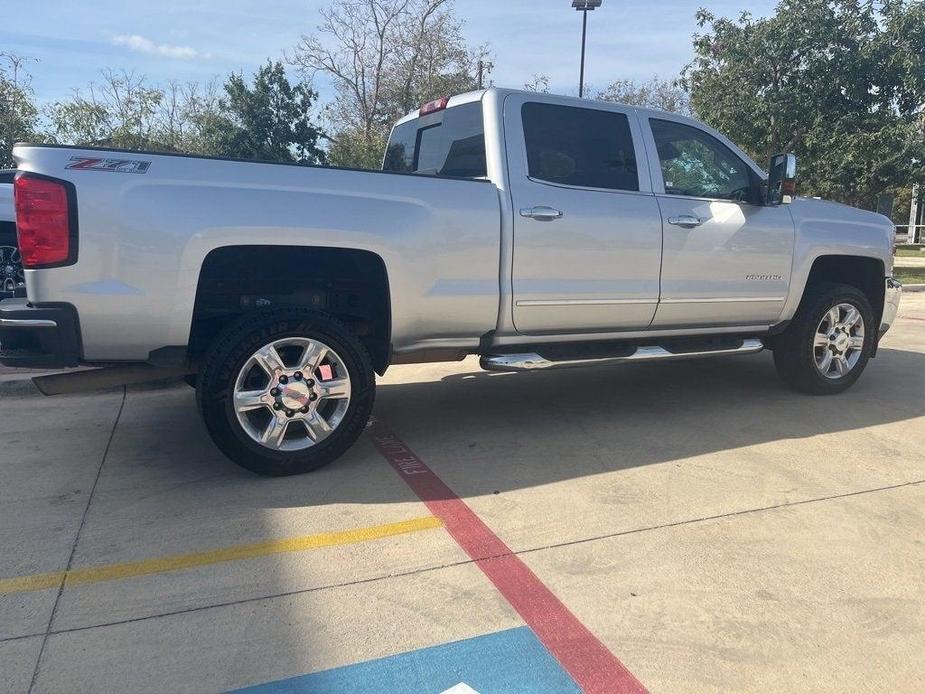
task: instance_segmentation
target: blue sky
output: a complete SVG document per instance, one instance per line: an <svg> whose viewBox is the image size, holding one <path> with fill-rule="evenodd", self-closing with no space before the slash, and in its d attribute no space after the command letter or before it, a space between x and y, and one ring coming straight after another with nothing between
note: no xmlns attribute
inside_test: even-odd
<svg viewBox="0 0 925 694"><path fill-rule="evenodd" d="M318 24L318 9L332 0L147 0L43 0L39 3L3 1L0 50L34 58L28 67L38 99L45 103L68 96L74 87L83 86L97 78L101 69L109 67L136 71L153 81L204 81L242 70L247 74L267 58L278 58ZM603 7L589 16L587 82L602 88L613 79L676 75L691 56L691 35L696 29L694 14L701 5L720 15L737 16L744 8L759 16L772 12L775 0L659 0L644 2L605 0ZM496 56L495 84L520 88L535 72L550 75L554 91L568 93L577 90L580 14L570 9L570 0L456 0L457 13L465 20L465 33L472 44L489 43ZM314 85L324 97L330 97L330 86L321 80Z"/></svg>

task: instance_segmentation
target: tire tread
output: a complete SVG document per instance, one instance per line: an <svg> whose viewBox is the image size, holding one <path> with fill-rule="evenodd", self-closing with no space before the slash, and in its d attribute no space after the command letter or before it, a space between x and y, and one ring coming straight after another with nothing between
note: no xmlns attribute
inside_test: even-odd
<svg viewBox="0 0 925 694"><path fill-rule="evenodd" d="M240 466L265 476L286 476L306 473L325 466L342 456L355 442L365 429L375 399L375 377L370 356L362 344L346 325L331 315L312 309L296 307L265 308L245 314L230 324L216 337L207 353L197 378L196 398L199 410L212 439L223 453ZM254 345L293 335L317 337L336 350L351 373L351 401L346 416L334 433L318 444L299 452L274 451L262 448L242 431L228 403L239 366L255 349Z"/></svg>
<svg viewBox="0 0 925 694"><path fill-rule="evenodd" d="M793 320L784 333L775 337L773 343L773 356L777 373L784 382L797 391L813 395L831 395L843 392L853 385L864 370L872 352L875 339L873 321L873 310L866 295L854 286L835 283L818 283L807 288ZM827 379L817 371L811 339L821 319L822 311L833 305L849 300L858 307L862 314L865 330L865 342L859 363L847 376L836 380Z"/></svg>

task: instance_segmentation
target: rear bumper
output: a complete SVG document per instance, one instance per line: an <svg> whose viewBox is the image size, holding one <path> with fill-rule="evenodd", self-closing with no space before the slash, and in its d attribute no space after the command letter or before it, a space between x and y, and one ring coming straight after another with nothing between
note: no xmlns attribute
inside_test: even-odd
<svg viewBox="0 0 925 694"><path fill-rule="evenodd" d="M879 337L883 336L895 322L902 293L902 284L899 280L889 277L886 282L883 313L879 330Z"/></svg>
<svg viewBox="0 0 925 694"><path fill-rule="evenodd" d="M77 366L80 360L80 336L78 318L75 308L68 304L33 306L25 299L7 299L0 301L0 362L3 366L21 368L63 368Z"/></svg>

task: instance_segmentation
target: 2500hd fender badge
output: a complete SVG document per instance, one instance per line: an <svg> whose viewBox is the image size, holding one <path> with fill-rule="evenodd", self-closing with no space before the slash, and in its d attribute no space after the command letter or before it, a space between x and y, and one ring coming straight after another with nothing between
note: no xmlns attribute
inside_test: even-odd
<svg viewBox="0 0 925 694"><path fill-rule="evenodd" d="M746 280L753 281L779 281L783 279L783 276L780 274L746 274Z"/></svg>
<svg viewBox="0 0 925 694"><path fill-rule="evenodd" d="M97 158L87 157L71 157L66 169L81 170L105 171L119 173L146 174L152 162L143 160L131 159Z"/></svg>

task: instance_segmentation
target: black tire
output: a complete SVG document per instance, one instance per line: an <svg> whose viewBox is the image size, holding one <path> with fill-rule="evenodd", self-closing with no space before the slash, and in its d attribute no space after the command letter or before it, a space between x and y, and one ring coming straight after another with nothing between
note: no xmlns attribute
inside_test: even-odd
<svg viewBox="0 0 925 694"><path fill-rule="evenodd" d="M829 283L821 283L808 287L793 320L784 333L773 338L772 345L775 367L780 378L795 390L814 395L831 395L843 392L853 385L863 372L874 348L878 326L874 324L874 312L866 295L858 289L849 285ZM844 303L855 307L860 313L863 320L864 332L863 346L856 364L845 375L835 378L828 378L817 369L814 342L816 331L827 312L833 307Z"/></svg>
<svg viewBox="0 0 925 694"><path fill-rule="evenodd" d="M318 469L336 460L352 446L365 428L372 410L375 394L375 376L368 353L354 334L335 318L321 312L300 308L277 308L257 311L244 315L221 332L210 348L197 378L197 402L209 434L220 450L235 463L260 475L285 476L301 474ZM288 337L307 337L320 341L335 351L348 371L351 388L349 405L340 423L329 436L308 448L297 451L280 451L263 446L249 436L239 422L233 406L233 393L238 374L253 353L274 341Z"/></svg>

